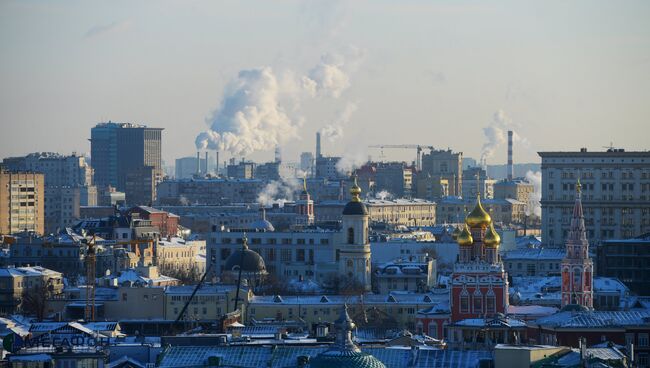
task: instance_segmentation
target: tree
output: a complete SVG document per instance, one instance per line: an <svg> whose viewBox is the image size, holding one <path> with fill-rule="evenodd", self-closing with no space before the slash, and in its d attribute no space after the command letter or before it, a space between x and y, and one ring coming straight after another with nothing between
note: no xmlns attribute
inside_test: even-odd
<svg viewBox="0 0 650 368"><path fill-rule="evenodd" d="M38 321L42 321L45 317L47 309L49 303L50 291L46 288L39 284L24 292L22 297L21 308L24 313L35 316Z"/></svg>

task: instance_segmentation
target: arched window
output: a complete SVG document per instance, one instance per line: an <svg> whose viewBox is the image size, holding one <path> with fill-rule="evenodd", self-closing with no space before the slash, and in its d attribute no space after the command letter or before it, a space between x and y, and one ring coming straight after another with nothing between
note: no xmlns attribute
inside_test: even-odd
<svg viewBox="0 0 650 368"><path fill-rule="evenodd" d="M476 313L483 313L483 302L482 295L478 289L477 289L473 295L473 312Z"/></svg>
<svg viewBox="0 0 650 368"><path fill-rule="evenodd" d="M460 295L460 303L459 301L460 308L460 312L463 313L469 313L469 296L467 290L463 290Z"/></svg>
<svg viewBox="0 0 650 368"><path fill-rule="evenodd" d="M347 231L347 243L350 244L354 244L354 230L351 226Z"/></svg>

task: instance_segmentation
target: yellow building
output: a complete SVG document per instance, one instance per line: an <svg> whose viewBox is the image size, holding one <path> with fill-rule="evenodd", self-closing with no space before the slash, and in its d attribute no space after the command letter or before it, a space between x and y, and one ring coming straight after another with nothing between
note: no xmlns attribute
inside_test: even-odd
<svg viewBox="0 0 650 368"><path fill-rule="evenodd" d="M44 175L39 173L29 172L12 172L0 171L0 234L11 234L26 230L35 232L39 234L44 234L44 217L45 213L44 208Z"/></svg>
<svg viewBox="0 0 650 368"><path fill-rule="evenodd" d="M51 295L56 295L61 293L64 287L62 274L52 270L37 266L31 267L4 268L0 269L0 314L5 315L21 311L23 299L26 293L37 291L44 293L48 293Z"/></svg>
<svg viewBox="0 0 650 368"><path fill-rule="evenodd" d="M237 288L233 285L203 285L197 292L188 307L183 320L194 321L217 320L227 313L234 311L235 301ZM193 284L186 286L173 286L166 288L165 292L164 309L164 319L171 320L175 320L190 297L195 287ZM240 289L238 308L242 310L242 322L245 323L246 309L250 299L252 298L252 292L244 289Z"/></svg>

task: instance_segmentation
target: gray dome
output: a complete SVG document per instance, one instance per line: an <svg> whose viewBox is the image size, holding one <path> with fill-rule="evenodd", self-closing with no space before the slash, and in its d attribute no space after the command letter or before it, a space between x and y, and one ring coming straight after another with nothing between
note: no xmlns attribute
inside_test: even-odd
<svg viewBox="0 0 650 368"><path fill-rule="evenodd" d="M356 201L349 201L345 206L343 210L343 215L368 215L368 211L367 208L364 203Z"/></svg>
<svg viewBox="0 0 650 368"><path fill-rule="evenodd" d="M242 271L253 273L257 272L262 273L266 272L265 263L262 257L256 252L249 249L245 244L244 249L237 250L226 259L224 270L227 271L231 271L238 270L239 265L242 264Z"/></svg>
<svg viewBox="0 0 650 368"><path fill-rule="evenodd" d="M268 220L264 219L259 219L250 224L250 228L256 230L258 230L272 232L275 230L273 225Z"/></svg>

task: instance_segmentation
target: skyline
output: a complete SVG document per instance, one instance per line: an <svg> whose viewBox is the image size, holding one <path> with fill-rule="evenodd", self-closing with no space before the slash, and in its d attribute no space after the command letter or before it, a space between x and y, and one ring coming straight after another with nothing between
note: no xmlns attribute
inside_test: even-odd
<svg viewBox="0 0 650 368"><path fill-rule="evenodd" d="M527 4L517 2L477 3L466 1L452 3L411 1L397 5L390 2L360 2L291 1L268 4L258 1L236 2L141 2L84 3L69 1L55 3L6 1L0 5L0 48L6 57L0 60L0 81L4 86L0 100L0 117L5 133L0 140L0 153L3 157L41 151L89 153L90 128L100 121L129 122L163 128L163 159L169 164L175 158L195 155L195 138L208 127L241 71L269 70L276 79L275 101L288 120L287 140L279 135L284 157L294 162L301 151L313 151L315 131L328 127L335 140L323 139L324 153L378 157L378 150L351 150L345 147L379 144L415 143L453 149L478 160L487 139L483 129L507 121L524 140L515 143L515 162L540 162L536 151L600 150L609 144L630 150L647 150L644 133L650 132L644 119L650 112L650 45L649 4L640 1L615 4L586 2ZM501 144L487 163L505 164L506 146ZM255 160L272 160L272 149L245 155ZM342 71L332 79L317 71L338 65ZM385 153L398 159L413 160L411 151ZM315 83L310 90L300 83L306 75ZM16 137L33 136L28 144Z"/></svg>

